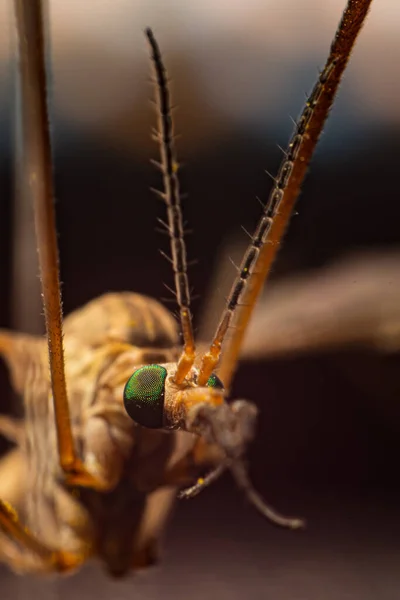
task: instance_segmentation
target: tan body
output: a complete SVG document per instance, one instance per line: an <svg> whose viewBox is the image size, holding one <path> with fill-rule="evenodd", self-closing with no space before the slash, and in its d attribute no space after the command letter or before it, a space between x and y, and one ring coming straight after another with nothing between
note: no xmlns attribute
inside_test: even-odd
<svg viewBox="0 0 400 600"><path fill-rule="evenodd" d="M277 252L310 161L356 39L372 0L348 0L325 64L298 119L276 178L240 265L215 332L205 352L199 355L194 338L177 160L168 80L161 52L152 30L145 28L155 82L158 128L153 134L159 145L163 189L155 191L165 204L167 220L161 222L168 235L182 341L180 350L174 321L156 301L130 293L105 295L67 318L63 325L48 105L46 59L47 44L41 0L14 0L21 93L20 115L24 142L22 184L33 206L47 340L0 331L0 352L9 364L15 389L24 397L25 418L21 425L3 418L0 429L19 446L0 468L0 557L19 572L69 572L94 555L100 557L113 575L123 575L132 567L147 566L155 561L158 542L178 486L198 481L182 495L193 496L228 469L253 506L275 525L297 530L305 525L301 519L284 517L271 508L253 488L245 462L246 447L254 436L257 407L249 400L226 401L251 314Z"/></svg>
<svg viewBox="0 0 400 600"><path fill-rule="evenodd" d="M92 556L99 556L114 575L122 574L131 568L145 566L154 562L157 555L157 544L176 495L176 485L185 481L185 454L190 456L195 437L187 432L150 430L136 425L127 415L122 402L124 384L130 375L139 365L175 361L179 350L175 321L161 305L152 299L131 293L105 294L64 319L67 385L73 434L79 456L88 471L102 480L109 491L69 488L64 485L58 457L53 405L50 389L47 347L45 339L1 331L0 338L4 356L10 368L14 387L24 400L25 419L18 427L7 421L0 422L0 428L18 444L18 457L7 457L0 469L3 489L5 479L14 477L11 490L1 496L17 507L22 522L46 545L73 554L81 562ZM16 570L29 571L48 570L48 564L28 551L19 548L16 542L3 535L0 539L0 557ZM196 468L192 474L187 470L187 481L196 476ZM180 464L183 468L181 473L173 467Z"/></svg>

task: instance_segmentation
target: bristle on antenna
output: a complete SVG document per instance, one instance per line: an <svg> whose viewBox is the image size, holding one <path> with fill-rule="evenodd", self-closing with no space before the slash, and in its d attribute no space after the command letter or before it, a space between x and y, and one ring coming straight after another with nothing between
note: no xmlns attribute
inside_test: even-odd
<svg viewBox="0 0 400 600"><path fill-rule="evenodd" d="M349 0L339 25L326 63L315 85L295 126L277 176L273 179L274 183L269 197L241 263L240 271L233 284L218 326L208 352L203 356L198 379L199 385L205 385L211 374L218 366L225 337L233 321L238 325L225 348L218 374L228 390L237 363L245 332L261 289L279 249L281 240L285 232L309 164L328 115L355 42L363 24L372 0Z"/></svg>
<svg viewBox="0 0 400 600"><path fill-rule="evenodd" d="M160 145L161 162L160 167L163 176L164 186L164 192L160 194L166 203L171 251L171 258L175 279L176 297L180 315L180 320L184 346L177 367L175 378L176 383L181 384L193 365L195 358L195 348L190 303L190 295L187 271L187 260L181 206L181 199L179 187L178 171L179 167L175 152L173 126L171 111L170 96L166 71L158 44L151 29L147 27L145 34L149 42L154 70L158 111L158 141Z"/></svg>

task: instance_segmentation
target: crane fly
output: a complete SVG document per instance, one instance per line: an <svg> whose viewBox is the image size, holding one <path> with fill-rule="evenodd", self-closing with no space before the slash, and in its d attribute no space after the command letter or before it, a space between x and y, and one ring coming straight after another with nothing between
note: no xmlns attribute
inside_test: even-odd
<svg viewBox="0 0 400 600"><path fill-rule="evenodd" d="M0 430L17 445L2 463L13 473L15 486L10 486L8 498L0 501L0 558L18 573L72 572L93 556L99 558L112 576L119 576L154 563L158 558L160 538L176 495L191 498L228 470L251 504L273 524L292 529L302 528L302 519L282 516L266 503L251 484L245 463L246 447L253 437L258 409L249 400L227 400L247 325L288 223L303 180L355 42L372 0L349 0L332 43L329 56L294 128L271 192L245 252L215 332L206 351L196 351L193 329L176 155L167 75L159 46L152 29L145 29L153 69L158 121L154 136L159 145L163 189L157 193L165 203L167 218L164 225L169 236L182 346L174 318L158 301L130 292L106 294L69 315L63 323L58 262L45 61L46 43L41 0L14 0L22 97L20 117L26 146L25 178L33 203L47 339L0 330L0 350L9 368L14 389L24 398L24 420L2 417Z"/></svg>

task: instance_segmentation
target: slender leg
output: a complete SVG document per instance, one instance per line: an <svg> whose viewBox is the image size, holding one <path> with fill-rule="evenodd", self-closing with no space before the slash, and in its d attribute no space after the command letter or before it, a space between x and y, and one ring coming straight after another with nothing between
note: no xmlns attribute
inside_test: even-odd
<svg viewBox="0 0 400 600"><path fill-rule="evenodd" d="M48 571L66 571L74 569L82 563L85 558L63 551L50 549L39 541L27 528L22 525L14 508L7 502L0 500L0 527L9 537L31 553L43 564L43 568ZM21 568L24 568L21 562Z"/></svg>
<svg viewBox="0 0 400 600"><path fill-rule="evenodd" d="M54 551L39 542L20 522L16 511L11 503L20 506L26 493L27 470L26 457L21 453L20 449L16 448L8 453L0 462L0 495L8 501L0 500L0 559L8 564L15 572L38 572L65 571L73 568L83 562L83 558L59 551Z"/></svg>
<svg viewBox="0 0 400 600"><path fill-rule="evenodd" d="M65 376L62 319L62 309L60 288L52 174L51 148L46 90L45 47L42 4L40 0L14 0L19 50L22 119L25 153L25 160L23 176L34 210L44 310L48 343L52 392L60 465L65 474L67 483L87 487L102 488L102 484L86 470L76 454L72 432Z"/></svg>
<svg viewBox="0 0 400 600"><path fill-rule="evenodd" d="M163 534L176 499L176 490L171 487L158 489L149 495L147 499L146 509L141 521L140 528L135 539L134 551L132 569L140 569L155 565L158 561L160 556Z"/></svg>

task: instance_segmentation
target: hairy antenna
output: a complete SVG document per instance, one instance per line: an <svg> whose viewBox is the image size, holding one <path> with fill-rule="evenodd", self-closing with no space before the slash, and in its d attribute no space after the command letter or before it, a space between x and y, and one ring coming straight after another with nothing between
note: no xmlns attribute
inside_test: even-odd
<svg viewBox="0 0 400 600"><path fill-rule="evenodd" d="M245 255L227 300L225 308L208 352L203 356L198 379L199 385L204 385L218 364L226 334L232 323L236 310L240 305L241 311L231 338L225 350L219 374L226 388L229 387L237 362L245 331L265 279L275 258L299 193L310 161L327 118L344 71L357 37L361 29L372 0L349 0L337 30L326 64L315 85L297 122L269 197Z"/></svg>
<svg viewBox="0 0 400 600"><path fill-rule="evenodd" d="M153 190L165 201L168 219L168 226L175 283L176 297L180 315L180 320L184 346L179 360L175 377L175 381L180 385L195 361L195 348L190 305L190 296L187 272L187 261L183 227L178 174L179 166L176 159L169 92L166 71L158 44L151 29L147 27L145 34L150 45L152 62L154 67L158 113L158 127L157 138L160 148L161 162L159 166L163 176L164 186L164 192Z"/></svg>

